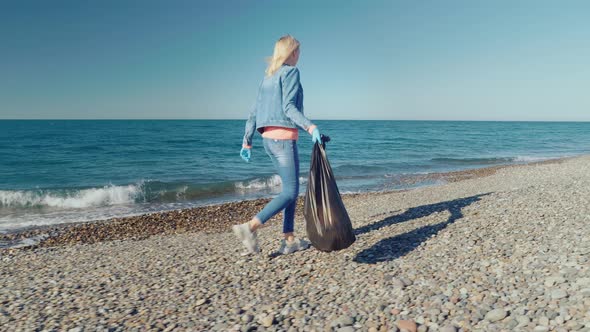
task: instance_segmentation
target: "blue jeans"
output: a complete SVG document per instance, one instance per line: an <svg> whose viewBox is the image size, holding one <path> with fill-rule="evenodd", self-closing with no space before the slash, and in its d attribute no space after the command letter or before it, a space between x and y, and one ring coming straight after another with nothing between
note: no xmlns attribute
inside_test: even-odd
<svg viewBox="0 0 590 332"><path fill-rule="evenodd" d="M297 145L295 140L280 140L263 138L264 147L267 153L270 157L281 179L282 185L282 192L265 206L256 216L263 224L282 210L284 210L283 221L283 233L290 233L294 231L294 221L297 199L299 191L299 161Z"/></svg>

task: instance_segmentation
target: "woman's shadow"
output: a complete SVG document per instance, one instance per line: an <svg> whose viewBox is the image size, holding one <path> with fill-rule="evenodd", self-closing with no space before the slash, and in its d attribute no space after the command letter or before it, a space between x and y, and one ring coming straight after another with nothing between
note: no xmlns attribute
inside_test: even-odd
<svg viewBox="0 0 590 332"><path fill-rule="evenodd" d="M461 209L471 204L480 200L482 196L490 195L486 193L469 197L433 204L410 208L405 212L356 229L354 234L359 235L380 229L395 224L424 217L437 212L449 211L451 215L446 221L431 225L421 227L407 233L384 239L380 241L371 247L360 252L356 255L353 261L360 263L374 264L380 262L390 261L401 257L415 249L423 242L463 216Z"/></svg>

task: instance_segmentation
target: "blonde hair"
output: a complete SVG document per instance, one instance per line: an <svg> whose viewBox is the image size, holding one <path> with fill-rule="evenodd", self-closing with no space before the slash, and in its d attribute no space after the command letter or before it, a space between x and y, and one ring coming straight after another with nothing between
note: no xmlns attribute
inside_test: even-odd
<svg viewBox="0 0 590 332"><path fill-rule="evenodd" d="M265 72L267 76L273 75L285 62L300 45L299 41L293 37L289 35L285 35L280 38L275 44L274 51L272 57L267 57L268 66Z"/></svg>

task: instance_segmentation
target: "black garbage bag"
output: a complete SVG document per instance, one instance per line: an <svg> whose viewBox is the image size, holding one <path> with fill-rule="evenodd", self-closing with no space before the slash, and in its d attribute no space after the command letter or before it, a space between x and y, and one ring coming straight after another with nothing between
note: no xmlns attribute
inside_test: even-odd
<svg viewBox="0 0 590 332"><path fill-rule="evenodd" d="M325 146L325 142L329 141L329 137L322 135L322 144L315 143L312 152L310 169L304 206L304 216L306 221L307 235L314 247L319 250L327 252L339 250L347 248L356 240L350 219L343 203L329 163L326 155Z"/></svg>

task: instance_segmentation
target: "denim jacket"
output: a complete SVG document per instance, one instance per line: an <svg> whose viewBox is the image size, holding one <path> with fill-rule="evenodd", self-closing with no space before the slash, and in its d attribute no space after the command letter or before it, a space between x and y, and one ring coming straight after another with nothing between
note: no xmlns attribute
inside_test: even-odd
<svg viewBox="0 0 590 332"><path fill-rule="evenodd" d="M257 129L261 134L266 126L275 126L289 128L295 128L299 127L307 131L313 125L310 120L305 117L303 113L303 89L300 82L300 76L298 68L285 64L270 77L264 77L259 89L257 99L249 115L245 128L245 134L243 140L243 146L251 146L253 134Z"/></svg>

